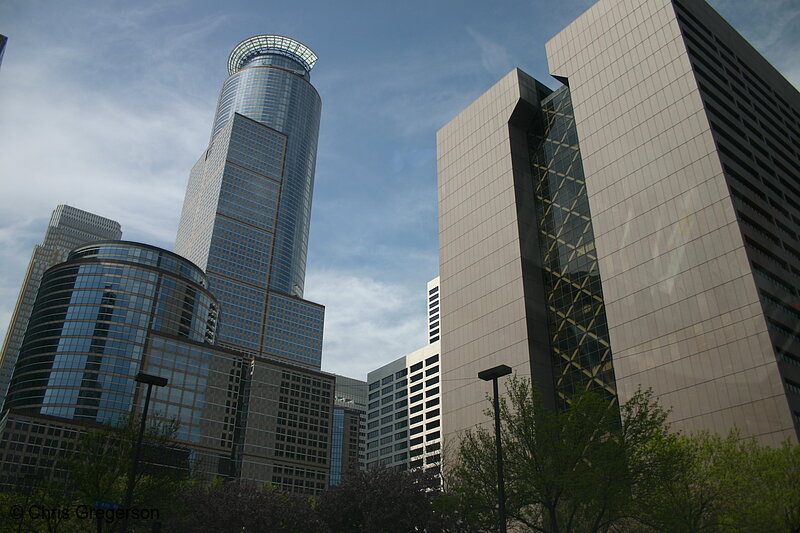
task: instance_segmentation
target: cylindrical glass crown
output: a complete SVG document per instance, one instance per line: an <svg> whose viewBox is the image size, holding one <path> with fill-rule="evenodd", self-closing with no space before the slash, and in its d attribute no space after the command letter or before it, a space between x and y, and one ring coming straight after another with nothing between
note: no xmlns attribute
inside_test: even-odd
<svg viewBox="0 0 800 533"><path fill-rule="evenodd" d="M272 267L268 284L270 290L302 297L304 282L313 187L322 100L310 81L309 71L318 58L308 48L293 40L277 36L259 36L244 41L232 52L228 67L232 74L222 86L212 134L212 141L227 126L236 112L274 130L285 136L286 140L281 182L278 213L275 226L274 247L271 255Z"/></svg>

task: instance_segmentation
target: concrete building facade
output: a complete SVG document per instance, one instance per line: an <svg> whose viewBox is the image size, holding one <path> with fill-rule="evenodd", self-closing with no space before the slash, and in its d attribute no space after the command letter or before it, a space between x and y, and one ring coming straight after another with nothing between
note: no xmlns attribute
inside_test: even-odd
<svg viewBox="0 0 800 533"><path fill-rule="evenodd" d="M440 363L439 342L437 341L368 373L369 393L367 415L366 469L385 467L401 470L420 468L438 468L440 464L441 431L440 380Z"/></svg>
<svg viewBox="0 0 800 533"><path fill-rule="evenodd" d="M440 281L439 277L432 279L427 285L428 291L428 339L429 343L437 342L440 338L440 290L439 285Z"/></svg>

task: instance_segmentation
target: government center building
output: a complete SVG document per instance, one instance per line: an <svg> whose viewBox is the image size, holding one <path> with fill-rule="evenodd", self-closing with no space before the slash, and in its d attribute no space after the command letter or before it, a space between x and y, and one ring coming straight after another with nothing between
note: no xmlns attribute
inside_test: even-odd
<svg viewBox="0 0 800 533"><path fill-rule="evenodd" d="M651 388L669 414L672 430L726 433L736 426L742 437L777 446L787 438L797 443L800 424L800 96L795 88L705 2L698 0L601 0L546 43L550 72L562 85L553 91L516 68L449 122L437 133L441 304L442 427L445 448L463 431L487 420L484 411L491 384L476 379L477 373L503 363L532 380L552 406L565 407L576 388L594 388L622 404L638 390Z"/></svg>

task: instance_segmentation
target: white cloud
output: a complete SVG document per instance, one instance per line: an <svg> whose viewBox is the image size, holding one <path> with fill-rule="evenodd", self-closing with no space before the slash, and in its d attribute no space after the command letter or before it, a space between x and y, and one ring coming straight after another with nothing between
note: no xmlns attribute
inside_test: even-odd
<svg viewBox="0 0 800 533"><path fill-rule="evenodd" d="M486 71L493 74L502 73L506 73L512 70L515 66L511 59L509 54L505 47L482 34L473 28L468 27L467 31L480 50L480 54L481 62Z"/></svg>
<svg viewBox="0 0 800 533"><path fill-rule="evenodd" d="M308 272L305 297L326 306L323 354L323 370L365 380L367 372L426 345L425 287L408 287L400 284L383 282L369 277L359 277L347 272L328 270Z"/></svg>
<svg viewBox="0 0 800 533"><path fill-rule="evenodd" d="M214 23L177 26L178 31L148 26L148 17L157 16L160 9L142 10L129 17L121 10L99 5L87 10L82 4L59 17L64 23L50 36L52 19L35 14L19 15L6 52L0 78L0 131L5 132L0 148L0 244L5 252L0 257L0 317L10 317L33 246L42 241L47 221L55 205L68 204L121 222L125 238L172 248L189 169L206 146L211 128L216 84L205 83L205 96L196 80L208 77L202 61L186 61L202 54L197 45L214 27ZM5 336L6 319L0 325L0 336ZM70 32L84 33L85 38L78 38Z"/></svg>

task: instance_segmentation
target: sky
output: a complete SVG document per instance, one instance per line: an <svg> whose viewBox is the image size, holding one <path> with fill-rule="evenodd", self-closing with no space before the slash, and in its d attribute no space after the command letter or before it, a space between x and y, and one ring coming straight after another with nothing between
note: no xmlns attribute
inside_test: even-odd
<svg viewBox="0 0 800 533"><path fill-rule="evenodd" d="M304 298L326 305L322 369L364 380L368 372L426 344L426 282L438 275L438 243L435 132L515 66L554 88L559 85L548 74L544 43L591 5L593 0L540 1L406 0L273 1L103 0L1 0L0 32L9 38L0 72L0 338L4 336L34 244L40 243L53 208L63 203L120 221L125 239L172 249L190 168L207 147L219 90L225 79L228 53L241 41L256 34L282 34L303 42L320 56L311 78L323 101ZM746 0L713 0L709 2L796 86L800 86L800 3L790 0Z"/></svg>

